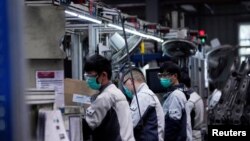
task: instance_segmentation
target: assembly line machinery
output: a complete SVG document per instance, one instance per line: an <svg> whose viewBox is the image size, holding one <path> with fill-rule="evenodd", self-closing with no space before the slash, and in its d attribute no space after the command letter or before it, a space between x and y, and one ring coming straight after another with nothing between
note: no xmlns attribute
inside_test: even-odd
<svg viewBox="0 0 250 141"><path fill-rule="evenodd" d="M241 63L235 61L237 58L237 47L223 46L213 49L208 53L204 46L199 43L194 42L187 39L189 35L189 29L184 32L184 37L178 38L179 29L173 29L141 20L136 17L122 13L118 9L110 8L104 4L87 2L87 3L76 4L72 2L68 4L67 0L42 0L38 1L30 0L25 0L26 7L33 7L29 10L34 10L34 7L50 6L55 8L58 15L62 17L64 26L60 33L61 39L56 44L48 45L50 48L57 48L53 51L50 51L49 55L39 57L39 52L30 56L32 72L41 66L32 66L32 64L37 64L42 61L37 59L43 59L43 64L49 65L55 62L60 62L52 67L48 66L41 69L63 69L62 60L67 59L71 61L72 78L76 79L83 80L83 71L84 61L87 56L97 53L104 55L112 60L112 64L114 73L114 79L119 79L120 72L128 60L128 55L132 55L131 60L137 56L144 66L148 61L147 54L134 54L139 47L142 41L149 41L156 42L155 46L160 50L156 54L152 59L167 57L160 61L165 61L170 58L177 58L179 64L182 68L187 69L192 80L192 85L197 92L205 99L210 96L209 87L209 83L214 84L216 88L221 91L221 97L217 104L213 107L208 109L208 123L212 125L218 125L231 124L235 125L244 124L250 124L250 108L249 104L250 100L248 93L250 79L249 78L249 61L247 60ZM128 47L128 52L126 51L122 26L123 22L127 37ZM59 22L55 22L56 25L49 25L59 28ZM115 41L120 39L121 43L119 46ZM29 51L34 50L34 48L29 48ZM34 40L33 36L27 36ZM47 50L43 45L39 49L43 48ZM34 86L34 84L30 84L30 87ZM31 15L36 12L30 12ZM46 38L50 38L49 34ZM35 45L27 45L32 47ZM56 60L54 62L50 59Z"/></svg>
<svg viewBox="0 0 250 141"><path fill-rule="evenodd" d="M208 54L209 64L209 70L208 70L211 81L213 84L220 92L214 93L211 98L211 101L217 101L216 105L212 105L212 107L208 109L208 119L209 125L250 125L250 94L249 96L250 88L250 75L249 65L250 63L248 58L240 63L238 53L238 47L227 46L223 46L213 50Z"/></svg>

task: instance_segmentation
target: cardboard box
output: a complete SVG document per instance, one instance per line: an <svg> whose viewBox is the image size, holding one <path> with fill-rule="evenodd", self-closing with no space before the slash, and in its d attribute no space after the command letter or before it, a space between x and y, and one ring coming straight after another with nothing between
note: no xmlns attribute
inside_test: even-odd
<svg viewBox="0 0 250 141"><path fill-rule="evenodd" d="M91 96L98 93L98 91L93 90L88 87L86 82L84 81L72 79L67 78L65 79L64 80L64 94L65 102L65 106L74 106L78 104L73 102L72 103L73 94L75 94Z"/></svg>

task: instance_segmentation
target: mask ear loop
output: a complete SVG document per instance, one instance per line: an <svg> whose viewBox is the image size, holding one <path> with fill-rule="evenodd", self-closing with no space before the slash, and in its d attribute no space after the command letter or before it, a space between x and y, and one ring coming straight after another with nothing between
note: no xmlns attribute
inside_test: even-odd
<svg viewBox="0 0 250 141"><path fill-rule="evenodd" d="M100 83L98 82L98 78L102 77L100 76L104 74L104 72L100 73L102 74L97 74L96 79L96 83L99 84L101 84L101 81Z"/></svg>
<svg viewBox="0 0 250 141"><path fill-rule="evenodd" d="M98 75L95 79L97 84L99 84L98 79Z"/></svg>
<svg viewBox="0 0 250 141"><path fill-rule="evenodd" d="M98 73L95 78L96 79L96 83L99 84L100 84L98 81L98 79L100 75Z"/></svg>

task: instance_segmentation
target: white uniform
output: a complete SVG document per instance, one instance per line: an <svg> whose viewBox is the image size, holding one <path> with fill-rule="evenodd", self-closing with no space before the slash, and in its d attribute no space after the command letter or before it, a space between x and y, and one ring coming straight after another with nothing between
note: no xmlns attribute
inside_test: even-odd
<svg viewBox="0 0 250 141"><path fill-rule="evenodd" d="M182 86L175 86L175 90L171 91L164 95L164 99L163 108L165 115L165 140L185 141L192 141L192 133L190 117L189 111L186 104L187 103L187 99L184 93L183 94Z"/></svg>
<svg viewBox="0 0 250 141"><path fill-rule="evenodd" d="M164 122L165 124L163 110L161 104L158 99L158 98L148 87L146 83L142 83L138 88L136 91L137 91L137 95L139 103L141 115L143 117L140 117L137 103L135 95L133 98L130 106L134 128L135 139L141 141L149 140L150 141L163 141L164 139Z"/></svg>
<svg viewBox="0 0 250 141"><path fill-rule="evenodd" d="M187 105L191 113L192 129L192 135L193 141L202 141L202 135L201 131L204 126L204 104L202 99L196 92L192 92L190 95L190 97L187 103Z"/></svg>
<svg viewBox="0 0 250 141"><path fill-rule="evenodd" d="M92 134L93 140L94 141L135 141L133 133L133 125L128 103L123 93L113 84L110 84L104 88L101 92L94 100L91 104L91 105L86 111L85 120L83 120L83 133L88 133Z"/></svg>

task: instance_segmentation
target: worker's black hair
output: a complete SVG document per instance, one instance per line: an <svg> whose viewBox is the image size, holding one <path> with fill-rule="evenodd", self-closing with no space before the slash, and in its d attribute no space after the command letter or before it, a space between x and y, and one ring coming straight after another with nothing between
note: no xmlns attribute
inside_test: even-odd
<svg viewBox="0 0 250 141"><path fill-rule="evenodd" d="M97 54L96 54L92 56L91 55L88 59L87 57L84 68L85 73L86 72L95 71L99 76L102 72L106 72L108 76L109 81L110 80L112 75L112 71L111 62L109 60L102 56Z"/></svg>
<svg viewBox="0 0 250 141"><path fill-rule="evenodd" d="M186 85L186 87L190 88L191 86L191 80L188 73L183 71L182 70L181 75L180 83L184 83L182 84Z"/></svg>
<svg viewBox="0 0 250 141"><path fill-rule="evenodd" d="M161 73L166 72L172 74L177 74L177 78L179 82L181 78L180 69L180 67L176 64L170 61L163 63L160 67L160 71Z"/></svg>

